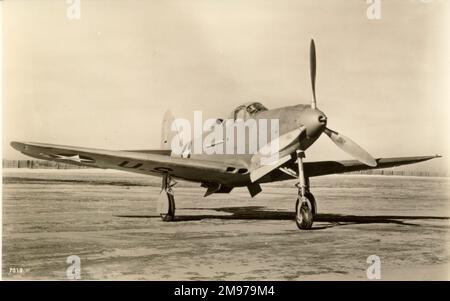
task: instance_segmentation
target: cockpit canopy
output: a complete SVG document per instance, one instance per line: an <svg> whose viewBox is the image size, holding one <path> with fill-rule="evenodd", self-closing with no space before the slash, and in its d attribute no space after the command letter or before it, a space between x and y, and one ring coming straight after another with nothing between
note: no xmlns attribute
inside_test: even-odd
<svg viewBox="0 0 450 301"><path fill-rule="evenodd" d="M256 114L262 111L266 111L268 110L265 106L258 102L250 102L239 106L233 110L233 111L230 118L234 119L232 120L241 119L246 120Z"/></svg>

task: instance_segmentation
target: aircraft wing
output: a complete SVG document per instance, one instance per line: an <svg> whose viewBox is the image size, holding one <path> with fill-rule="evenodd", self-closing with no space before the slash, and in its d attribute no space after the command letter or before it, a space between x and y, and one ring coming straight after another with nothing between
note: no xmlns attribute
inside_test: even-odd
<svg viewBox="0 0 450 301"><path fill-rule="evenodd" d="M330 161L305 162L304 167L305 173L308 177L312 177L325 175L373 169L387 168L410 164L421 162L440 157L437 155L435 156L398 157L392 158L380 158L376 159L377 165L376 167L371 167L356 160ZM260 180L259 183L292 179L298 171L297 163L293 159L284 166L274 171Z"/></svg>
<svg viewBox="0 0 450 301"><path fill-rule="evenodd" d="M198 182L214 182L231 185L234 179L242 175L228 173L226 168L233 167L237 169L246 167L223 162L208 161L174 157L169 156L165 153L157 151L120 151L86 148L82 147L35 143L12 142L11 146L24 154L35 158L58 162L97 168L106 168L151 175L160 175L166 172L177 178Z"/></svg>

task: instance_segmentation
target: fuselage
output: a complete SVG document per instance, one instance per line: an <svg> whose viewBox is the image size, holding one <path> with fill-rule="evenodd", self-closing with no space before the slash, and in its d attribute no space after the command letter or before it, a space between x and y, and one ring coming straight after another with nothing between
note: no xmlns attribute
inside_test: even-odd
<svg viewBox="0 0 450 301"><path fill-rule="evenodd" d="M232 119L241 119L247 127L245 133L243 142L245 151L242 153L242 147L238 150L236 123L230 124L236 128L231 129L226 126L226 120L223 120L223 139L220 141L214 141L211 137L211 132L204 133L201 138L203 145L201 153L193 151L195 144L199 145L198 141L193 140L189 142L186 148L190 150L188 157L199 160L216 161L229 163L231 171L234 165L245 166L248 168L234 171L236 176L229 179L233 185L243 185L247 184L249 180L248 173L252 168L252 158L255 154L255 148L253 144L255 143L255 135L260 138L264 131L268 139L267 143L277 138L302 127L306 128L301 136L285 148L279 150L281 156L295 152L296 149L306 150L319 138L326 126L326 117L324 113L317 109L312 109L310 105L305 105L302 104L293 106L277 108L269 110L265 109L249 114L232 114ZM271 130L270 126L264 126L264 119L270 124L270 120L276 120L278 124L278 131L275 136ZM249 131L251 122L255 127L253 132ZM213 152L207 147L212 147L219 151ZM245 110L245 106L239 106L241 107ZM231 138L229 134L234 133ZM258 147L263 146L259 144Z"/></svg>

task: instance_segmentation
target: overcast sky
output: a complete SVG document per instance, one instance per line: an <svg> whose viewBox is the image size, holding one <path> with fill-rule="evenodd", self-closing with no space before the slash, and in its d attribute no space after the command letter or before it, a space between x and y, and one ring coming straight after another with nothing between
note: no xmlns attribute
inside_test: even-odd
<svg viewBox="0 0 450 301"><path fill-rule="evenodd" d="M227 116L232 109L241 103L256 100L271 108L310 102L309 55L309 40L313 37L316 42L318 64L317 89L318 107L327 114L329 127L350 137L376 157L382 157L441 154L447 157L421 166L444 172L450 166L449 119L449 1L396 0L382 1L381 20L368 20L366 0L251 1L241 0L218 1L119 1L81 0L81 19L69 20L66 13L68 5L65 0L42 0L37 1L5 1L4 8L3 156L11 159L24 158L8 145L11 140L30 141L113 149L158 148L162 117L166 109L171 109L177 117L192 118L194 110L203 110L205 118ZM307 153L308 160L349 158L324 136Z"/></svg>

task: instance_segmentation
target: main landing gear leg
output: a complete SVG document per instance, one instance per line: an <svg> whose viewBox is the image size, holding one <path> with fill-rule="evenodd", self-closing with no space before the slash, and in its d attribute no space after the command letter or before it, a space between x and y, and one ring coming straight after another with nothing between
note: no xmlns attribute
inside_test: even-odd
<svg viewBox="0 0 450 301"><path fill-rule="evenodd" d="M175 217L175 204L174 193L172 188L176 183L169 174L165 173L162 179L162 189L159 196L158 201L158 211L160 215L162 220L166 222L173 221Z"/></svg>
<svg viewBox="0 0 450 301"><path fill-rule="evenodd" d="M313 222L313 216L316 212L316 205L315 200L313 196L309 191L309 180L305 177L303 165L304 151L300 150L297 150L298 166L299 173L298 174L299 183L297 184L298 190L298 195L296 203L296 223L299 229L304 230L311 229Z"/></svg>

